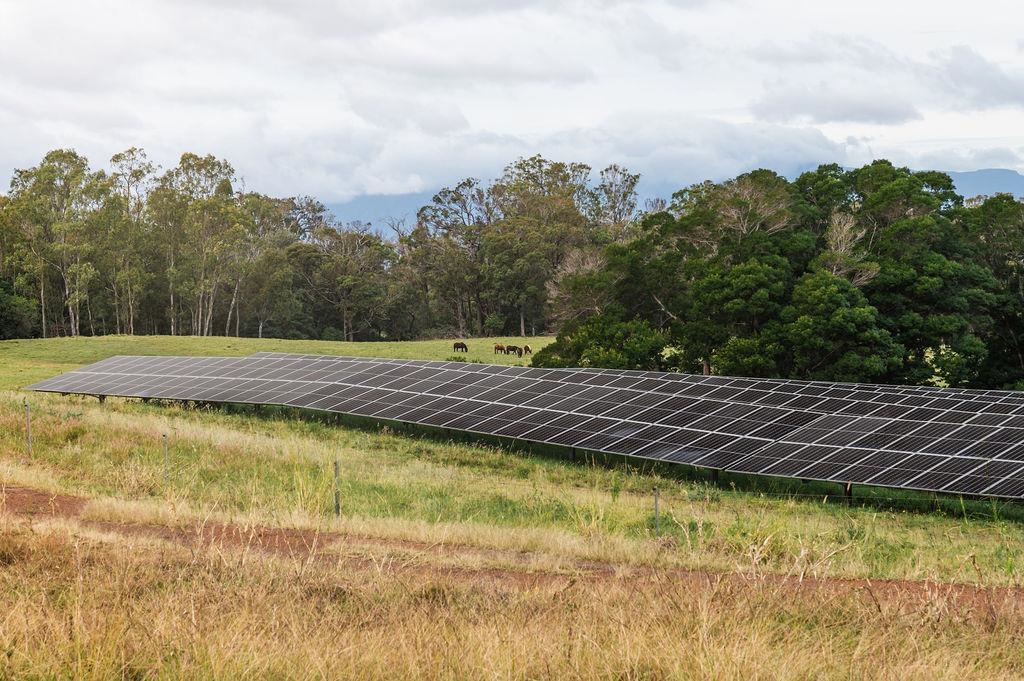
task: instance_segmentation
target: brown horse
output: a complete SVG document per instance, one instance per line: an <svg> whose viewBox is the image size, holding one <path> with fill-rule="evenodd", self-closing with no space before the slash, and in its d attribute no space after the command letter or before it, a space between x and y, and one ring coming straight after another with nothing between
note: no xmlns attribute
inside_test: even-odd
<svg viewBox="0 0 1024 681"><path fill-rule="evenodd" d="M507 354L506 347L500 343L495 343L494 346L494 354Z"/></svg>
<svg viewBox="0 0 1024 681"><path fill-rule="evenodd" d="M522 351L524 355L528 355L532 354L532 349L530 345L527 344L522 347Z"/></svg>
<svg viewBox="0 0 1024 681"><path fill-rule="evenodd" d="M513 345L506 345L505 348L506 354L514 354L519 357L523 357L523 349L517 346Z"/></svg>
<svg viewBox="0 0 1024 681"><path fill-rule="evenodd" d="M463 352L468 353L468 347L466 343L462 342L455 342L453 346L453 352Z"/></svg>

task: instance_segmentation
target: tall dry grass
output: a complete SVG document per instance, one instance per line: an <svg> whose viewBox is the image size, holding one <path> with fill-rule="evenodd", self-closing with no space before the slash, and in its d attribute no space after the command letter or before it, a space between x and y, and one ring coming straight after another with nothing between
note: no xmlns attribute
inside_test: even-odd
<svg viewBox="0 0 1024 681"><path fill-rule="evenodd" d="M0 676L26 678L423 678L810 679L1009 679L1024 676L1024 657L1020 644L1024 620L1018 601L995 597L958 601L942 590L871 595L863 591L788 584L758 577L682 579L655 576L594 579L485 571L472 575L430 569L392 574L382 563L361 568L270 558L226 545L193 551L154 541L107 536L64 523L25 525L6 520L0 530Z"/></svg>

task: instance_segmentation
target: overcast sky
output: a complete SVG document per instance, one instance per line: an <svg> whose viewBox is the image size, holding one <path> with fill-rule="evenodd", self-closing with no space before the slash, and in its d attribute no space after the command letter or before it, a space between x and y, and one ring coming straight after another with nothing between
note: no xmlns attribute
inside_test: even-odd
<svg viewBox="0 0 1024 681"><path fill-rule="evenodd" d="M6 186L13 168L33 166L51 148L74 147L101 168L112 154L130 146L143 146L160 165L172 166L182 151L216 154L232 162L250 189L278 195L311 194L331 203L366 194L432 191L465 176L492 177L514 158L539 152L553 159L586 161L598 169L616 161L644 174L648 183L679 186L706 178L722 178L761 166L787 173L833 160L853 166L881 156L912 167L957 170L996 167L1024 170L1024 16L1019 0L970 2L887 0L660 1L478 0L328 2L324 0L0 0L0 186Z"/></svg>

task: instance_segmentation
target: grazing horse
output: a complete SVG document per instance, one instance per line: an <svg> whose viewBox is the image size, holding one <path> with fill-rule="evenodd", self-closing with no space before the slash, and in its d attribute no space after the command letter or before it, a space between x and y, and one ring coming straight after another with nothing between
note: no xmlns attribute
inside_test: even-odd
<svg viewBox="0 0 1024 681"><path fill-rule="evenodd" d="M506 347L500 343L495 343L494 346L494 354L507 354Z"/></svg>
<svg viewBox="0 0 1024 681"><path fill-rule="evenodd" d="M517 346L513 345L506 345L505 348L506 354L515 354L519 357L523 357L523 349Z"/></svg>
<svg viewBox="0 0 1024 681"><path fill-rule="evenodd" d="M530 345L526 344L522 347L522 352L524 355L528 355L532 354L532 349Z"/></svg>
<svg viewBox="0 0 1024 681"><path fill-rule="evenodd" d="M455 342L453 346L453 352L463 352L468 353L468 347L466 343L462 342Z"/></svg>

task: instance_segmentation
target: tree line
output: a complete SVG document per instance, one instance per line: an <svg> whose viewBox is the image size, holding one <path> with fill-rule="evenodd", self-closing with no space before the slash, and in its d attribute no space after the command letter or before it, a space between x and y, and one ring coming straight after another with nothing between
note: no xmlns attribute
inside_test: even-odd
<svg viewBox="0 0 1024 681"><path fill-rule="evenodd" d="M340 221L312 197L277 198L243 189L229 161L185 152L175 167L162 171L138 148L113 155L106 169L93 169L86 158L72 150L51 150L35 167L15 170L7 195L0 195L0 337L123 334L241 335L354 340L535 333L547 330L551 309L547 284L565 259L577 248L600 248L623 235L636 214L636 176L615 165L593 176L585 164L552 162L538 156L515 161L490 184L470 178L439 192L410 225L392 220L384 234L367 224Z"/></svg>
<svg viewBox="0 0 1024 681"><path fill-rule="evenodd" d="M676 192L666 210L644 214L630 240L612 245L576 268L562 272L558 287L572 316L555 343L536 355L535 366L594 365L766 377L984 387L1024 386L1024 203L1007 194L963 200L948 175L940 172L915 172L881 160L854 170L826 164L791 181L767 170L757 170L720 183L704 182Z"/></svg>
<svg viewBox="0 0 1024 681"><path fill-rule="evenodd" d="M36 167L15 170L8 194L0 196L0 337L153 333L370 340L559 332L557 341L534 357L538 366L593 365L773 377L1003 387L1024 382L1024 204L1007 194L964 200L944 173L912 171L882 160L854 170L827 164L789 180L765 169L684 188L667 200L637 207L637 175L615 164L597 173L584 164L530 157L511 162L494 182L469 178L439 191L410 224L391 220L385 232L357 222L342 222L311 196L277 198L245 190L227 160L187 153L171 169L158 169L139 148L116 154L102 170L71 149L50 151Z"/></svg>

